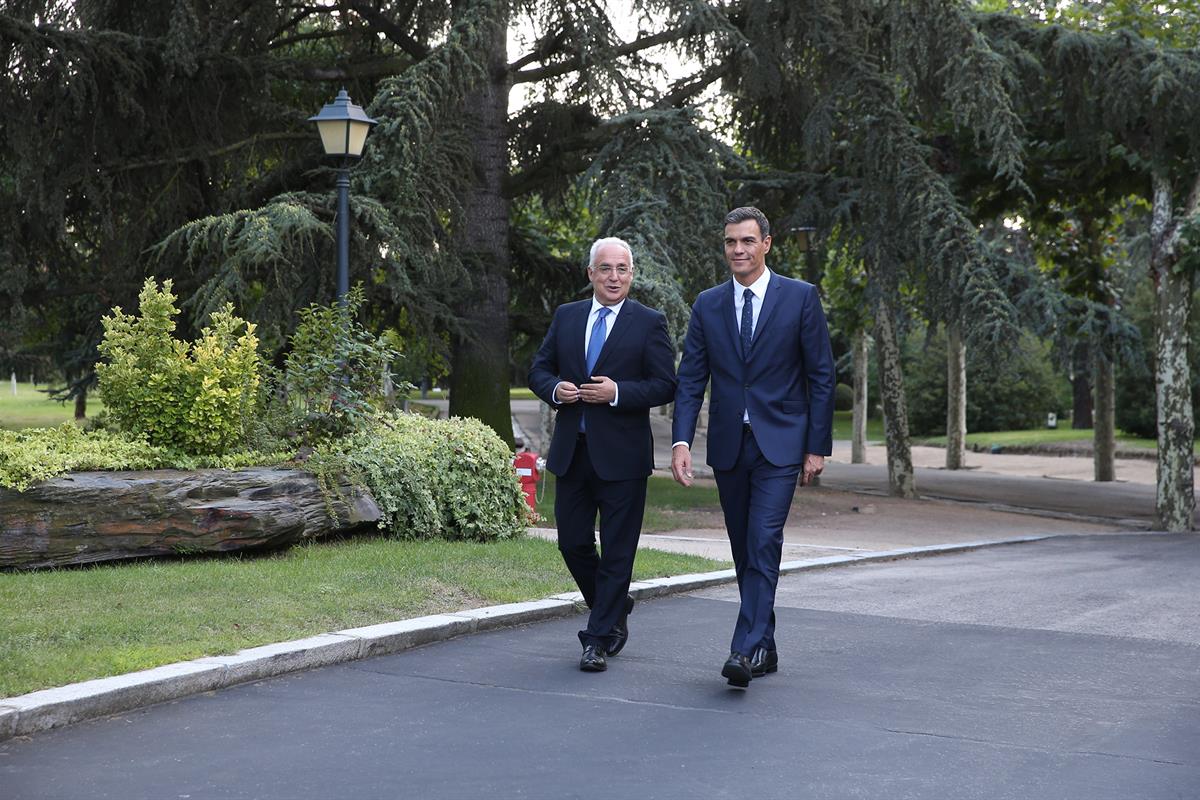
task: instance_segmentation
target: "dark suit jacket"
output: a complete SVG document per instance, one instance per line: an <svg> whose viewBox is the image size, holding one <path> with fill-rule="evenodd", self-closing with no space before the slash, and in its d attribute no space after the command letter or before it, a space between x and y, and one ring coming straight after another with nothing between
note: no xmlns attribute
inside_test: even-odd
<svg viewBox="0 0 1200 800"><path fill-rule="evenodd" d="M743 415L747 408L758 446L768 461L777 466L801 464L806 454L831 455L835 371L826 319L814 285L772 273L748 358L743 358L731 280L700 293L693 307L679 371L673 423L673 441L692 443L706 385L712 380L706 462L715 469L732 469L740 449Z"/></svg>
<svg viewBox="0 0 1200 800"><path fill-rule="evenodd" d="M547 459L548 470L561 477L568 471L574 454L581 415L585 418L591 460L597 475L604 480L628 480L648 477L653 469L653 444L649 419L649 408L671 402L675 390L674 353L664 314L627 298L610 330L592 373L609 377L618 384L618 405L582 403L558 405L551 396L558 383L565 380L578 385L586 380L585 333L592 302L591 298L559 306L546 336L533 360L528 379L529 386L539 397L557 409L556 427Z"/></svg>

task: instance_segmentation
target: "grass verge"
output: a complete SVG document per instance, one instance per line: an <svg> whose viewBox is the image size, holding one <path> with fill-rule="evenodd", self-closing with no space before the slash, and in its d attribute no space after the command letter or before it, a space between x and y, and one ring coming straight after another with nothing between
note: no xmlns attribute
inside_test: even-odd
<svg viewBox="0 0 1200 800"><path fill-rule="evenodd" d="M339 542L309 544L272 556L143 562L29 573L0 573L0 698L151 667L341 629L494 604L534 599L575 589L554 543L530 538L485 544L437 541L416 542L365 538ZM698 557L642 550L635 564L635 579L708 571L727 565Z"/></svg>
<svg viewBox="0 0 1200 800"><path fill-rule="evenodd" d="M967 446L975 445L986 448L995 445L1003 447L1024 447L1077 442L1089 444L1093 441L1094 433L1092 429L1054 428L1056 429L1036 429L1020 431L1003 431L968 433L966 440ZM1153 449L1157 447L1155 440L1124 435L1118 432L1116 443L1118 447L1141 448ZM944 447L946 442L946 436L916 438L913 443Z"/></svg>
<svg viewBox="0 0 1200 800"><path fill-rule="evenodd" d="M646 532L661 532L702 526L711 527L712 514L720 514L721 510L716 486L711 484L696 484L689 488L682 487L671 478L655 475L648 479L646 507L642 530ZM538 512L543 518L539 525L546 527L554 527L555 478L546 472L542 483L544 493L537 505Z"/></svg>
<svg viewBox="0 0 1200 800"><path fill-rule="evenodd" d="M48 388L44 383L37 387L28 383L17 383L17 395L13 395L10 381L0 381L0 428L15 430L33 427L52 427L74 419L74 404L61 402L50 399L41 389ZM89 395L87 411L90 416L98 413L103 407L94 393Z"/></svg>

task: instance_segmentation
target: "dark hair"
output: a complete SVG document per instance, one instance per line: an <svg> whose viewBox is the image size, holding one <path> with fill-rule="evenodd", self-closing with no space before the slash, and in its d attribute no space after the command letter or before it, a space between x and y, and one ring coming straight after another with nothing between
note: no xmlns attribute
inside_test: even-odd
<svg viewBox="0 0 1200 800"><path fill-rule="evenodd" d="M749 206L736 208L729 212L725 218L724 225L736 224L750 220L757 222L760 232L761 237L764 239L770 235L770 225L768 220L764 213L755 207Z"/></svg>

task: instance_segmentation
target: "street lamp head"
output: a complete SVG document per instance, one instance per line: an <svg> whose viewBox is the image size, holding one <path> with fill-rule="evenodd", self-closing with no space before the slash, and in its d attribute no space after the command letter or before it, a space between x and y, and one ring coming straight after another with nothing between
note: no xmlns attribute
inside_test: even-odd
<svg viewBox="0 0 1200 800"><path fill-rule="evenodd" d="M789 229L789 233L795 236L797 244L801 252L808 252L812 249L813 237L816 231L816 227L794 227Z"/></svg>
<svg viewBox="0 0 1200 800"><path fill-rule="evenodd" d="M317 115L310 117L309 121L316 122L322 141L325 153L330 156L349 157L357 158L361 156L366 137L371 127L376 121L366 115L362 107L353 103L344 87L332 103L326 104Z"/></svg>

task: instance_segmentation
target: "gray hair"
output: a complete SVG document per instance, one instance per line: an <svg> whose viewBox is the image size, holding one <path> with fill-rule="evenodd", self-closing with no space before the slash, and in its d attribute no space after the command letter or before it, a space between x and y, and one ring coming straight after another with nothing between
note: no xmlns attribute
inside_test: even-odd
<svg viewBox="0 0 1200 800"><path fill-rule="evenodd" d="M770 227L769 222L765 214L756 207L748 206L736 208L728 213L724 221L724 225L736 224L750 220L757 222L760 232L760 236L764 239L770 235Z"/></svg>
<svg viewBox="0 0 1200 800"><path fill-rule="evenodd" d="M630 245L622 239L614 237L606 237L595 240L592 244L590 250L588 264L589 268L595 265L596 257L599 250L603 247L609 245L615 245L624 249L628 256L630 269L633 269L634 263L633 255Z"/></svg>

